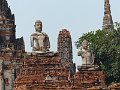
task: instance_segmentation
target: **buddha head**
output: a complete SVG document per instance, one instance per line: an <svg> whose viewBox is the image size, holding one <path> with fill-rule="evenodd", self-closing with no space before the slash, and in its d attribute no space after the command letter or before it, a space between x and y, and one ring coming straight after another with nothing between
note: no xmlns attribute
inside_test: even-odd
<svg viewBox="0 0 120 90"><path fill-rule="evenodd" d="M34 26L36 31L37 32L42 32L42 21L38 20L37 19Z"/></svg>
<svg viewBox="0 0 120 90"><path fill-rule="evenodd" d="M82 43L82 47L85 49L88 49L88 41L86 40L85 39Z"/></svg>

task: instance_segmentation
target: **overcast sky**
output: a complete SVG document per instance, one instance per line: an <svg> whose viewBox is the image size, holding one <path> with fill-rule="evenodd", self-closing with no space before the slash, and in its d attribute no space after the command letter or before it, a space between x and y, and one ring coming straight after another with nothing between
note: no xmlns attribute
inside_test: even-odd
<svg viewBox="0 0 120 90"><path fill-rule="evenodd" d="M30 46L30 36L34 31L34 22L38 19L40 19L43 23L43 32L47 33L49 35L51 46L51 51L57 51L57 39L59 31L65 28L69 30L71 34L73 45L73 53L74 57L73 60L78 66L81 62L80 56L79 58L77 55L77 51L78 51L75 46L74 42L78 40L78 38L82 36L82 34L90 31L94 31L98 29L101 29L104 12L104 0L7 0L12 11L15 15L16 21L16 37L18 37L18 38L22 36L24 37L26 51L31 51L32 49ZM110 0L112 13L113 18L114 22L119 21L120 21L120 9L119 11L120 5L120 0Z"/></svg>

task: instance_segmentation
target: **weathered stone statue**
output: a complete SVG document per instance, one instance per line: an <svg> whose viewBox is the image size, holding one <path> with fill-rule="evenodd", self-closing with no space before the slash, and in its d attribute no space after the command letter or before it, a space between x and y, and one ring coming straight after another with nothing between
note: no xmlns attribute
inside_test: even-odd
<svg viewBox="0 0 120 90"><path fill-rule="evenodd" d="M49 38L47 34L42 32L42 22L39 20L38 19L35 23L34 27L35 27L36 32L32 34L30 38L31 40L31 46L33 49L33 51L44 52L49 51L50 45Z"/></svg>
<svg viewBox="0 0 120 90"><path fill-rule="evenodd" d="M94 58L92 50L91 50L87 47L90 47L88 45L88 41L84 40L82 43L82 46L79 52L78 51L78 56L81 56L82 58L82 65L92 65L94 62Z"/></svg>

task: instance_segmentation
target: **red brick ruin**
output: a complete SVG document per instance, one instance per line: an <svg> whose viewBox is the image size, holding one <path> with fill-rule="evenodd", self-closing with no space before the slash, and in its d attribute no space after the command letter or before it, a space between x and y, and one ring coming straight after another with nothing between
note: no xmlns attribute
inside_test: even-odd
<svg viewBox="0 0 120 90"><path fill-rule="evenodd" d="M50 51L46 53L42 53L26 52L25 49L24 41L23 37L19 38L16 38L16 31L15 18L14 14L11 13L11 9L8 6L8 4L6 0L0 0L0 90L116 90L120 90L120 85L118 84L111 85L108 89L107 88L105 84L105 75L103 71L102 71L98 68L92 67L92 69L88 69L90 68L86 66L78 66L78 70L76 73L76 68L75 63L73 63L72 42L70 33L67 29L63 29L59 32L57 45L57 52L54 52ZM103 22L103 29L113 24L110 8L109 0L105 0L105 10Z"/></svg>

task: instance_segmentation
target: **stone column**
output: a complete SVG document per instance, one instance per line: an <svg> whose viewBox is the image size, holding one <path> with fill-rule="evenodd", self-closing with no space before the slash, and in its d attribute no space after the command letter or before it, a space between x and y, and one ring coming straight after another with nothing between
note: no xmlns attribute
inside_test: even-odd
<svg viewBox="0 0 120 90"><path fill-rule="evenodd" d="M4 90L4 83L3 70L3 60L0 60L0 90Z"/></svg>
<svg viewBox="0 0 120 90"><path fill-rule="evenodd" d="M11 75L10 82L10 86L9 90L13 90L13 88L15 77L14 69L11 69Z"/></svg>

